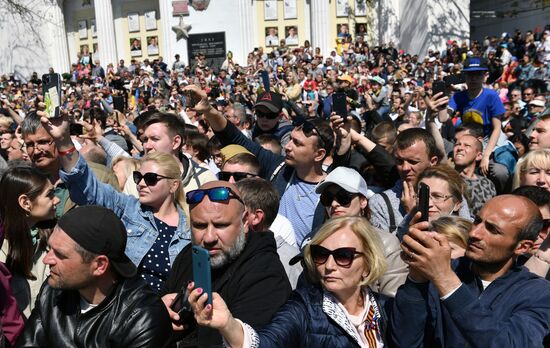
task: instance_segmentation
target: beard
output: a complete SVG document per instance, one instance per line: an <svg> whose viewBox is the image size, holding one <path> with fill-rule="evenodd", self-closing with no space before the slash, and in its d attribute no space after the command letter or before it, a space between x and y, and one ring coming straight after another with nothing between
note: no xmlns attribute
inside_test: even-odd
<svg viewBox="0 0 550 348"><path fill-rule="evenodd" d="M235 242L230 248L226 248L222 249L218 255L211 256L210 260L211 268L216 269L222 268L232 262L240 256L245 247L246 243L246 235L244 226L241 222L241 226L239 234Z"/></svg>

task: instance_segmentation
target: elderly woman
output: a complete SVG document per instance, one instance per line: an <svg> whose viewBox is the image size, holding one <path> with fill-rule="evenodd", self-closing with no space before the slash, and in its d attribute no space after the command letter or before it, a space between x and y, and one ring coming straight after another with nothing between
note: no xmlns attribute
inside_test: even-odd
<svg viewBox="0 0 550 348"><path fill-rule="evenodd" d="M513 187L514 189L521 186L535 186L542 187L550 191L550 149L538 149L528 153L517 162L513 182Z"/></svg>
<svg viewBox="0 0 550 348"><path fill-rule="evenodd" d="M338 217L348 216L363 217L367 220L370 216L370 212L368 206L368 200L374 193L368 189L367 185L363 177L354 169L343 167L337 167L317 186L316 192L320 194L321 205L325 206L327 217L331 219ZM399 286L405 282L408 272L408 267L400 257L401 248L398 239L392 234L383 231L377 230L379 236L383 244L383 252L388 264L387 270L376 283L370 284L371 288L376 291L388 296L394 297Z"/></svg>
<svg viewBox="0 0 550 348"><path fill-rule="evenodd" d="M219 330L230 347L272 347L276 346L291 347L376 347L385 344L385 329L388 318L385 310L388 303L384 297L373 292L367 285L376 281L385 271L386 265L378 232L362 217L343 217L330 220L321 228L304 250L305 261L309 274L316 281L315 285L298 289L274 316L267 326L258 331L232 317L223 300L217 293L213 293L213 305L206 305L207 295L202 296L202 289L198 288L192 291L189 298L199 325L208 326ZM193 282L188 289L193 289Z"/></svg>
<svg viewBox="0 0 550 348"><path fill-rule="evenodd" d="M472 220L464 194L466 189L466 184L457 171L445 164L441 164L425 169L419 176L416 183L415 191L418 192L419 183L424 183L430 188L430 192L428 210L428 221L431 222L443 216L456 215L471 221ZM415 205L404 218L398 227L397 237L401 240L408 230L409 223L416 212L418 211Z"/></svg>

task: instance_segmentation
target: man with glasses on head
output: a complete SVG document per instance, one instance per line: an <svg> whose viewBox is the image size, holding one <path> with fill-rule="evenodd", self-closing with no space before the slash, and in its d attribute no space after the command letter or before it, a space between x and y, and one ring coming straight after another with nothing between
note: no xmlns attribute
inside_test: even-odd
<svg viewBox="0 0 550 348"><path fill-rule="evenodd" d="M309 121L301 119L295 120L295 127L291 133L290 140L285 147L286 156L279 156L263 148L258 144L246 138L243 134L209 103L207 95L196 86L188 86L185 90L191 92L197 100L196 110L203 113L223 145L236 144L241 145L256 156L261 165L260 176L270 181L275 185L281 196L281 201L279 213L287 218L293 225L297 244L300 246L305 237L324 221L324 209L319 200L319 195L315 191L316 184L324 178L323 161L331 152L334 141L334 134L327 121L316 119Z"/></svg>
<svg viewBox="0 0 550 348"><path fill-rule="evenodd" d="M212 291L219 293L225 300L234 316L258 329L268 323L272 316L286 301L291 291L287 276L278 256L275 240L272 233L249 233L249 217L236 185L223 181L213 181L205 184L199 189L188 192L186 196L190 212L192 243L209 250L211 267ZM180 253L173 264L171 272L162 292L164 301L173 322L174 339L195 346L204 347L221 346L222 342L221 336L214 330L197 326L190 308L188 312L176 313L173 309L177 303L173 303L178 293L186 290L189 281L193 280L192 267L191 245L187 245ZM187 304L187 293L182 300Z"/></svg>

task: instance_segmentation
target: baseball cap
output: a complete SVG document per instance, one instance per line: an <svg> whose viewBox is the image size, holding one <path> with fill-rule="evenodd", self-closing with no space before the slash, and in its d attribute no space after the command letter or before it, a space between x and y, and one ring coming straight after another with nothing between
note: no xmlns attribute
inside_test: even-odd
<svg viewBox="0 0 550 348"><path fill-rule="evenodd" d="M383 86L385 83L384 79L379 76L373 76L368 78L369 80L379 84Z"/></svg>
<svg viewBox="0 0 550 348"><path fill-rule="evenodd" d="M224 157L224 161L226 161L235 156L242 153L247 153L251 155L253 155L252 153L242 146L234 144L233 144L225 146L221 149L220 150L221 155Z"/></svg>
<svg viewBox="0 0 550 348"><path fill-rule="evenodd" d="M342 81L346 81L350 83L351 85L354 81L353 78L347 74L343 74L343 75L337 77L338 80Z"/></svg>
<svg viewBox="0 0 550 348"><path fill-rule="evenodd" d="M531 101L530 100L529 105L533 105L539 107L545 107L545 105L544 101L536 99L535 99Z"/></svg>
<svg viewBox="0 0 550 348"><path fill-rule="evenodd" d="M345 190L351 193L358 193L362 195L368 199L372 197L375 193L369 190L365 181L361 175L355 170L351 168L343 167L337 167L332 171L328 174L324 181L318 184L315 190L318 194L322 193L326 187L332 184L336 184Z"/></svg>
<svg viewBox="0 0 550 348"><path fill-rule="evenodd" d="M487 71L488 69L487 63L485 59L481 57L478 57L472 56L467 58L465 62L464 61L463 71L467 72L472 71Z"/></svg>
<svg viewBox="0 0 550 348"><path fill-rule="evenodd" d="M279 113L282 108L282 95L270 91L268 92L261 93L258 97L255 107L262 106L266 108L273 113Z"/></svg>
<svg viewBox="0 0 550 348"><path fill-rule="evenodd" d="M88 251L94 253L107 256L110 263L117 273L123 277L128 278L132 277L136 274L137 269L130 259L126 256L125 251L127 239L127 234L125 226L112 210L96 205L89 205L74 208L60 218L58 225L67 235L83 248Z"/></svg>

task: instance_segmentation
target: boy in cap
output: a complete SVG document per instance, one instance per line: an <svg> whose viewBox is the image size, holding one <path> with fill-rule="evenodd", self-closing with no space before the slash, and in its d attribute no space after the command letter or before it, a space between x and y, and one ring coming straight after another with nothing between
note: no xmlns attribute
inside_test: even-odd
<svg viewBox="0 0 550 348"><path fill-rule="evenodd" d="M50 267L50 275L43 285L23 334L19 340L17 346L26 347L46 346L50 347L71 346L94 347L161 347L171 332L171 324L167 311L159 297L151 290L142 278L136 275L136 267L124 253L127 235L124 225L111 210L98 206L82 206L71 210L60 219L48 241L49 251L42 261Z"/></svg>

